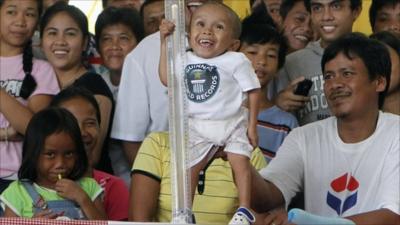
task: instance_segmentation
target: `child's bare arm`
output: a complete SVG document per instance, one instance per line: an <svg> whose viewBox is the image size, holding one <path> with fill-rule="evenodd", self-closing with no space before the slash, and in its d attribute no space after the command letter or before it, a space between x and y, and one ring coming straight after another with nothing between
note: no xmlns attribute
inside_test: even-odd
<svg viewBox="0 0 400 225"><path fill-rule="evenodd" d="M95 201L92 201L85 191L76 183L72 180L68 179L62 179L57 181L55 189L58 195L62 197L73 201L77 203L87 218L93 220L106 220L107 218L104 208L99 197L96 198Z"/></svg>
<svg viewBox="0 0 400 225"><path fill-rule="evenodd" d="M161 43L159 69L159 76L162 83L163 83L166 87L168 82L167 73L167 36L168 36L174 32L175 26L172 22L165 19L163 19L159 27L160 31L160 39Z"/></svg>
<svg viewBox="0 0 400 225"><path fill-rule="evenodd" d="M258 144L257 123L257 119L259 106L259 103L260 89L259 88L248 91L248 98L249 118L248 137L252 146L257 148Z"/></svg>

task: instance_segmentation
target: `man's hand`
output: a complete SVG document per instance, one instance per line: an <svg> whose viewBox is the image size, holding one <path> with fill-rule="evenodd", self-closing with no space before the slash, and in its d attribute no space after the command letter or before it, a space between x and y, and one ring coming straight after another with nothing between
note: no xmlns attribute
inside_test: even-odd
<svg viewBox="0 0 400 225"><path fill-rule="evenodd" d="M256 215L256 223L261 225L288 225L292 224L288 222L288 215L286 210L282 208L278 208L280 209L271 210L271 211Z"/></svg>
<svg viewBox="0 0 400 225"><path fill-rule="evenodd" d="M304 80L303 76L294 80L283 90L279 93L275 101L276 105L283 110L288 112L295 111L305 106L305 105L309 100L310 102L310 97L299 95L294 94L294 90L296 89L298 83Z"/></svg>

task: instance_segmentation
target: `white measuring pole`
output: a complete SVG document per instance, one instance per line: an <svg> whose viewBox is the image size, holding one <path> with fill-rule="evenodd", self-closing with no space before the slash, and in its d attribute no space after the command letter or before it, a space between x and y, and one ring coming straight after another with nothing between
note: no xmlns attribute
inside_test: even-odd
<svg viewBox="0 0 400 225"><path fill-rule="evenodd" d="M190 172L188 160L187 141L188 137L186 105L186 91L184 81L184 74L186 47L185 16L185 0L165 0L165 15L167 19L175 23L175 30L173 34L168 37L167 42L168 87L169 103L169 129L171 153L171 177L172 223L177 224L184 224L192 222L191 203Z"/></svg>

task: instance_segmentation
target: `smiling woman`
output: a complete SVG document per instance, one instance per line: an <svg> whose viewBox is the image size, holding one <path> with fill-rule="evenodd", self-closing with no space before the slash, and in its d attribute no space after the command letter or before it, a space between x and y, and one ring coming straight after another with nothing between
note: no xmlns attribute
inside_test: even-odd
<svg viewBox="0 0 400 225"><path fill-rule="evenodd" d="M111 164L107 152L109 125L113 113L114 103L112 94L103 79L95 73L89 71L85 63L85 51L87 46L89 35L87 19L83 12L74 6L68 5L63 2L58 2L46 10L41 21L40 32L42 40L42 48L48 60L55 70L61 89L65 88L72 85L86 88L93 93L100 107L101 121L99 140L91 156L93 159L93 166L99 169L112 173Z"/></svg>

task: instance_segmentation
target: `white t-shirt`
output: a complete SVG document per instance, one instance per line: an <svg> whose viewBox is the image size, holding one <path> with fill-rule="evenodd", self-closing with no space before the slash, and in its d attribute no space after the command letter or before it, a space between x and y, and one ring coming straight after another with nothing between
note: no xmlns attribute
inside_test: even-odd
<svg viewBox="0 0 400 225"><path fill-rule="evenodd" d="M161 83L158 73L158 68L160 53L160 34L157 32L142 40L126 57L124 62L114 118L111 136L113 138L129 141L142 141L149 132L156 131L166 131L168 128L168 103L167 88Z"/></svg>
<svg viewBox="0 0 400 225"><path fill-rule="evenodd" d="M400 181L400 117L389 113L380 112L376 130L370 137L358 143L347 144L342 141L337 132L337 118L333 117L294 129L287 137L275 157L268 166L259 172L262 176L276 185L282 192L287 204L293 196L304 187L305 199L305 209L309 212L324 216L339 216L343 217L384 208L391 210L395 213L400 214Z"/></svg>
<svg viewBox="0 0 400 225"><path fill-rule="evenodd" d="M227 52L214 58L206 59L198 57L191 52L187 53L187 65L185 68L185 81L187 89L188 105L188 111L189 115L199 119L205 119L220 120L230 118L238 113L243 102L247 97L247 91L260 88L260 84L252 66L251 63L243 53L235 52Z"/></svg>

